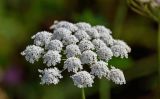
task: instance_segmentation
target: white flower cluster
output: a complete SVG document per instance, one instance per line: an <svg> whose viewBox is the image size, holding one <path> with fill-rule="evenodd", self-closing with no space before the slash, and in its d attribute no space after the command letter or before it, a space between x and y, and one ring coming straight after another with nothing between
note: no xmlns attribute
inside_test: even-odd
<svg viewBox="0 0 160 99"><path fill-rule="evenodd" d="M65 21L55 21L53 25L49 28L53 29L53 33L50 33L46 31L39 32L33 36L32 35L32 39L34 39L34 45L30 45L26 47L26 49L20 54L24 56L28 62L33 63L41 58L43 59L43 63L47 65L49 67L47 67L43 70L39 70L40 74L41 82L41 84L58 84L60 80L63 76L61 74L64 70L68 70L68 72L72 72L74 73L71 77L75 85L80 88L88 87L92 87L92 85L94 82L94 78L97 77L101 79L103 77L109 79L107 80L111 80L117 84L125 84L126 82L123 73L120 69L116 69L115 67L109 67L108 62L110 60L114 57L128 58L128 53L130 53L131 49L125 42L121 40L117 40L113 39L111 30L105 27L100 25L94 26L92 27L89 23L83 22L76 23L76 24ZM89 66L91 71L89 72L85 71L85 66ZM63 70L59 70L57 65L59 65L59 67L63 65ZM51 66L56 66L52 69Z"/></svg>

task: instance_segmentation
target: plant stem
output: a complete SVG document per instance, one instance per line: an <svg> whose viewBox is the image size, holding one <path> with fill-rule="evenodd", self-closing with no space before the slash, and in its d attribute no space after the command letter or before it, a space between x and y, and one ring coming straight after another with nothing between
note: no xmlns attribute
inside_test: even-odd
<svg viewBox="0 0 160 99"><path fill-rule="evenodd" d="M110 85L109 81L105 79L101 79L100 82L100 99L110 99Z"/></svg>
<svg viewBox="0 0 160 99"><path fill-rule="evenodd" d="M158 90L157 88L158 92L159 93L160 93L159 88L160 90L160 21L158 24L158 43L157 41L158 45ZM158 96L159 98L160 96L160 95Z"/></svg>
<svg viewBox="0 0 160 99"><path fill-rule="evenodd" d="M85 96L85 92L84 88L81 88L82 95L82 99L86 99Z"/></svg>

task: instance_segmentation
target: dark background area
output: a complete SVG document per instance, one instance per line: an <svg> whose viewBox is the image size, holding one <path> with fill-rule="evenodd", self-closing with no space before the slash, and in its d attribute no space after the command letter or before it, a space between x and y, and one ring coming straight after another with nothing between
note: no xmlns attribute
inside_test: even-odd
<svg viewBox="0 0 160 99"><path fill-rule="evenodd" d="M158 95L157 90L160 90L157 87L157 68L158 64L157 55L157 24L153 20L139 15L131 10L127 5L126 0L0 0L0 99L81 99L81 90L74 86L72 81L66 72L64 78L58 85L42 86L39 84L40 80L38 76L38 72L37 69L43 66L42 62L40 62L33 64L28 63L25 58L20 55L20 52L24 50L27 45L32 44L31 36L40 31L45 30L50 31L49 27L53 24L54 20L64 20L72 22L77 22L82 21L91 23L93 25L99 24L104 25L112 30L114 38L121 39L128 43L131 47L132 51L128 59L114 59L109 63L123 70L128 84L119 86L109 81L105 80L96 80L92 88L85 89L87 99L156 99L157 95Z"/></svg>

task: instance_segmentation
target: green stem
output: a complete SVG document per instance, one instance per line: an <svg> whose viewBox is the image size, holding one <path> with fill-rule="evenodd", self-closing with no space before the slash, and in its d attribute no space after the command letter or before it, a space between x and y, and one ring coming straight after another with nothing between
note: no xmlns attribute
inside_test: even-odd
<svg viewBox="0 0 160 99"><path fill-rule="evenodd" d="M100 88L99 86L100 90L100 99L110 99L110 84L108 80L104 79L100 79Z"/></svg>
<svg viewBox="0 0 160 99"><path fill-rule="evenodd" d="M158 93L160 93L160 89L159 91L160 87L160 21L158 24ZM160 94L158 94L159 96L160 98Z"/></svg>
<svg viewBox="0 0 160 99"><path fill-rule="evenodd" d="M82 95L82 99L86 99L85 96L85 91L83 87L81 90Z"/></svg>

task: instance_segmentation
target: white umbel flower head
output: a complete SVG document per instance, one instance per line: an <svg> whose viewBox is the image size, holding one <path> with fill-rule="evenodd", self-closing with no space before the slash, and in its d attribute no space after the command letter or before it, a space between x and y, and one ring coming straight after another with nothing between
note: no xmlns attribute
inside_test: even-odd
<svg viewBox="0 0 160 99"><path fill-rule="evenodd" d="M123 85L121 84L126 84L126 82L123 72L119 69L114 68L116 67L111 67L110 74L110 76L109 76L111 80L117 84Z"/></svg>
<svg viewBox="0 0 160 99"><path fill-rule="evenodd" d="M73 35L69 35L71 36L64 37L63 41L62 41L64 45L76 44L76 43L80 41Z"/></svg>
<svg viewBox="0 0 160 99"><path fill-rule="evenodd" d="M57 40L51 40L47 46L46 45L46 49L50 50L57 51L61 52L63 45L61 41Z"/></svg>
<svg viewBox="0 0 160 99"><path fill-rule="evenodd" d="M82 52L86 50L94 50L94 46L91 41L87 40L83 40L78 44L80 45L78 45L81 51Z"/></svg>
<svg viewBox="0 0 160 99"><path fill-rule="evenodd" d="M90 28L86 30L87 33L92 39L96 39L100 37L99 33L98 32L95 28Z"/></svg>
<svg viewBox="0 0 160 99"><path fill-rule="evenodd" d="M79 31L75 32L74 36L75 34L75 38L76 36L78 40L84 40L82 39L90 40L91 39L89 35L83 30L77 30Z"/></svg>
<svg viewBox="0 0 160 99"><path fill-rule="evenodd" d="M89 72L95 76L98 76L101 80L102 77L106 77L109 78L109 72L110 72L107 66L108 64L109 63L105 63L104 61L99 61L94 64L92 64L90 68L91 68L91 72Z"/></svg>
<svg viewBox="0 0 160 99"><path fill-rule="evenodd" d="M81 52L78 46L74 44L71 44L67 46L66 47L65 53L67 58L72 57L79 57L81 54Z"/></svg>
<svg viewBox="0 0 160 99"><path fill-rule="evenodd" d="M59 28L55 29L53 34L52 39L62 40L64 37L69 37L67 36L71 35L72 32L69 30L65 28Z"/></svg>
<svg viewBox="0 0 160 99"><path fill-rule="evenodd" d="M77 25L75 26L77 26L79 30L87 30L92 27L91 26L89 23L83 22L79 22L75 24Z"/></svg>
<svg viewBox="0 0 160 99"><path fill-rule="evenodd" d="M92 42L95 47L96 51L97 50L103 47L106 47L106 45L102 40L98 39L94 39Z"/></svg>
<svg viewBox="0 0 160 99"><path fill-rule="evenodd" d="M80 56L82 64L92 64L96 62L97 62L97 54L90 50L86 50L88 51L84 51L81 56L81 58Z"/></svg>
<svg viewBox="0 0 160 99"><path fill-rule="evenodd" d="M51 29L64 28L65 28L73 32L77 31L78 29L75 25L69 22L65 21L59 21L61 22L57 22L53 24L50 28Z"/></svg>
<svg viewBox="0 0 160 99"><path fill-rule="evenodd" d="M48 44L48 43L51 39L52 37L52 33L50 33L46 31L42 31L40 32L39 32L31 37L33 40L34 38L34 44L38 46L42 46Z"/></svg>
<svg viewBox="0 0 160 99"><path fill-rule="evenodd" d="M83 69L83 67L82 67L80 59L75 57L71 57L67 59L64 63L64 67L62 68L67 69L68 69L68 72L72 72L71 71L76 73L77 71Z"/></svg>
<svg viewBox="0 0 160 99"><path fill-rule="evenodd" d="M115 46L111 46L111 51L112 49L113 54L115 57L128 58L128 53L125 47L121 45L113 45Z"/></svg>
<svg viewBox="0 0 160 99"><path fill-rule="evenodd" d="M21 51L21 55L25 56L25 59L28 61L33 64L35 61L38 61L44 51L44 49L38 46L32 45L30 45L26 47L26 48L22 53Z"/></svg>
<svg viewBox="0 0 160 99"><path fill-rule="evenodd" d="M107 46L112 45L113 45L114 38L113 40L113 38L110 34L106 33L101 33L100 35L100 39L104 41L106 45L109 45Z"/></svg>
<svg viewBox="0 0 160 99"><path fill-rule="evenodd" d="M74 85L80 88L92 87L93 82L94 84L93 78L94 80L94 76L90 75L87 71L82 71L78 72L70 77L72 78L72 79L74 83Z"/></svg>
<svg viewBox="0 0 160 99"><path fill-rule="evenodd" d="M124 41L120 40L114 40L114 43L112 44L116 45L120 45L124 47L129 54L131 51L131 49Z"/></svg>
<svg viewBox="0 0 160 99"><path fill-rule="evenodd" d="M52 68L41 70L37 70L41 73L43 74L38 76L42 79L41 80L40 84L44 85L45 84L49 85L50 84L58 84L59 83L59 79L63 78L64 77L60 74L61 72L60 72L56 67Z"/></svg>
<svg viewBox="0 0 160 99"><path fill-rule="evenodd" d="M97 49L97 54L100 60L104 60L107 61L111 59L113 55L113 54L110 48L108 47L104 47L100 48L98 51Z"/></svg>
<svg viewBox="0 0 160 99"><path fill-rule="evenodd" d="M49 50L43 57L44 59L43 63L46 63L48 67L49 66L53 66L52 65L54 66L58 64L56 63L60 63L61 59L61 56L58 51Z"/></svg>
<svg viewBox="0 0 160 99"><path fill-rule="evenodd" d="M101 35L101 33L112 34L111 30L101 25L97 25L92 28L95 28Z"/></svg>

